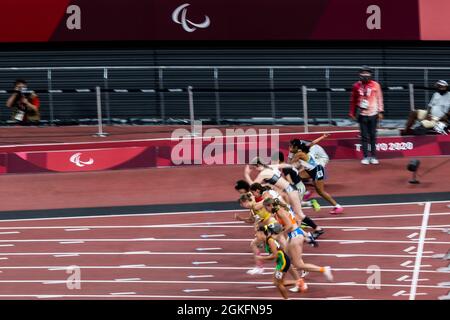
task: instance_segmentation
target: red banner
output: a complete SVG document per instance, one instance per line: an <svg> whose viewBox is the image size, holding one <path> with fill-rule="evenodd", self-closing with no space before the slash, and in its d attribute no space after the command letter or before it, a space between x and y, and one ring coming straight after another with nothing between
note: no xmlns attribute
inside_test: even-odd
<svg viewBox="0 0 450 320"><path fill-rule="evenodd" d="M0 173L64 172L73 172L160 167L165 167L179 165L206 165L239 164L248 163L253 156L260 155L268 156L280 150L287 154L289 141L294 138L302 138L297 135L282 135L269 137L240 138L226 139L222 137L209 139L185 139L181 141L164 140L152 142L145 146L133 147L127 147L119 146L115 148L67 150L63 151L45 151L0 153ZM377 145L378 157L382 159L408 157L450 155L450 136L434 136L402 137L379 137ZM321 144L329 155L331 160L346 159L362 159L362 153L359 139L351 138L324 140ZM277 143L276 148L271 144ZM308 137L312 139L317 137Z"/></svg>
<svg viewBox="0 0 450 320"><path fill-rule="evenodd" d="M90 0L3 0L0 5L0 42L94 41L113 41L194 40L392 40L420 40L420 16L426 21L433 21L429 12L435 7L424 5L428 0L297 0L248 0L244 1L230 0L138 0L116 1ZM419 1L424 9L424 14L419 13ZM446 10L436 10L444 15Z"/></svg>

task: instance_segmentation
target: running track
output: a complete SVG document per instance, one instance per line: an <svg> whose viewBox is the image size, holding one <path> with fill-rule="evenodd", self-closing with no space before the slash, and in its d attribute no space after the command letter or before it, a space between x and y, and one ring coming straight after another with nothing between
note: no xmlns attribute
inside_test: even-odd
<svg viewBox="0 0 450 320"><path fill-rule="evenodd" d="M273 262L265 262L267 274L251 276L245 272L254 266L248 243L254 234L251 226L233 220L235 211L146 214L81 218L60 218L6 221L0 221L0 299L281 299L271 282ZM446 254L450 247L450 202L428 202L422 203L348 206L344 215L329 216L327 207L317 214L307 209L308 214L326 229L318 248L305 247L305 261L321 265L331 265L334 270L335 282L328 284L320 274L308 274L309 292L290 294L291 299L436 299L447 294L450 288L443 285L449 278L448 261L436 256ZM380 268L381 287L371 289L367 287L368 269ZM79 267L80 289L72 281L75 274L69 266Z"/></svg>

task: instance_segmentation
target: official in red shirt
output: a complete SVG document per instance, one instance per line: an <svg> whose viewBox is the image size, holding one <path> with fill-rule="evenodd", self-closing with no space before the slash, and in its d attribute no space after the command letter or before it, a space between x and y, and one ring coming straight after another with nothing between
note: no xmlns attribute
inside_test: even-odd
<svg viewBox="0 0 450 320"><path fill-rule="evenodd" d="M351 97L349 117L354 120L358 120L360 127L362 148L364 157L360 163L367 165L370 164L380 164L376 157L376 137L378 121L383 119L384 106L382 89L379 83L371 79L372 77L372 71L368 66L363 66L359 73L360 80L353 85ZM369 154L369 143L370 145L370 157Z"/></svg>

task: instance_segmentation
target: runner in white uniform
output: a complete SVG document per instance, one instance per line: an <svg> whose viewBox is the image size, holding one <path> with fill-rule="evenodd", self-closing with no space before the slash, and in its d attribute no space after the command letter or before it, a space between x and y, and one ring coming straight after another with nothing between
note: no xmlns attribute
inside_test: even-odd
<svg viewBox="0 0 450 320"><path fill-rule="evenodd" d="M316 161L310 152L311 147L315 145L329 135L324 135L319 138L315 140L309 145L302 143L298 144L297 141L291 141L291 144L295 144L296 149L298 150L290 163L296 165L298 161L304 169L307 176L313 180L313 184L317 192L321 197L334 206L333 210L329 213L333 214L342 213L343 209L324 189L324 184L325 170L323 166Z"/></svg>

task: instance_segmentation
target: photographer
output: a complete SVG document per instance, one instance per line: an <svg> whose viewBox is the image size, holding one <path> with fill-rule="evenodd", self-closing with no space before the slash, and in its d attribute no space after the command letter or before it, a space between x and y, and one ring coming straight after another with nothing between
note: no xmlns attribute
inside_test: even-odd
<svg viewBox="0 0 450 320"><path fill-rule="evenodd" d="M39 112L40 102L39 98L34 91L28 90L26 81L18 78L15 82L15 86L12 95L7 99L6 106L11 109L12 113L11 119L21 124L37 124L40 120L40 114Z"/></svg>

